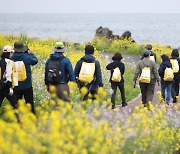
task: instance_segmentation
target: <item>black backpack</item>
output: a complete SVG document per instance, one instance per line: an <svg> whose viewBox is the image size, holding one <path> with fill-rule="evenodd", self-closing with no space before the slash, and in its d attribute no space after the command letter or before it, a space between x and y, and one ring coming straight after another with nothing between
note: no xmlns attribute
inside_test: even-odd
<svg viewBox="0 0 180 154"><path fill-rule="evenodd" d="M48 66L47 73L47 81L52 84L58 84L60 80L61 75L60 66L60 61L65 57L63 56L61 57L56 60L50 59L47 68Z"/></svg>

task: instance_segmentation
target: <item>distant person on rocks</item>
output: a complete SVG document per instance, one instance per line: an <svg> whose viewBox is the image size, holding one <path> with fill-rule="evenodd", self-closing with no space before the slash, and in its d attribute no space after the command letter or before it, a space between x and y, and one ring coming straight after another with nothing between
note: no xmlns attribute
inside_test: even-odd
<svg viewBox="0 0 180 154"><path fill-rule="evenodd" d="M76 79L79 89L83 88L81 87L85 87L87 88L87 92L85 96L84 95L83 100L87 100L88 99L88 95L90 94L92 95L92 99L95 99L95 94L97 94L97 91L99 87L103 87L102 78L102 76L100 64L98 60L97 61L93 55L94 53L94 47L91 45L87 45L85 48L85 56L84 56L76 63L75 68L74 70Z"/></svg>
<svg viewBox="0 0 180 154"><path fill-rule="evenodd" d="M147 44L145 48L145 50L151 51L150 52L150 60L151 60L155 62L156 62L156 55L152 50L152 45L151 44ZM141 60L145 59L144 58L144 54L142 54Z"/></svg>
<svg viewBox="0 0 180 154"><path fill-rule="evenodd" d="M165 102L166 100L167 105L169 105L171 96L171 89L173 78L172 76L172 80L170 79L171 80L167 80L165 76L165 72L167 68L171 68L172 70L172 64L170 63L170 59L167 55L163 54L162 56L161 54L162 62L160 65L159 70L158 68L159 75L161 78L161 91L162 97L164 100ZM167 91L167 95L165 98L165 92L166 94L165 89ZM172 73L173 75L173 72Z"/></svg>
<svg viewBox="0 0 180 154"><path fill-rule="evenodd" d="M14 48L15 52L12 57L12 60L17 64L15 65L19 68L20 66L20 70L21 72L22 70L21 79L19 75L18 76L18 86L15 87L14 90L16 97L18 100L24 98L26 102L31 104L31 110L35 115L35 109L34 105L33 92L32 81L32 77L31 66L36 65L38 62L38 60L32 52L31 50L27 50L28 48L28 46L24 45L23 42L19 41L14 43ZM23 70L23 69L25 65L25 71L22 71Z"/></svg>
<svg viewBox="0 0 180 154"><path fill-rule="evenodd" d="M4 99L4 98L8 98L7 99L13 107L14 108L16 108L17 104L17 100L14 94L13 89L12 81L13 67L13 62L10 58L14 52L14 51L11 46L4 46L3 49L3 51L1 55L0 66L0 82L1 80L0 87L0 108ZM3 81L4 83L4 84L2 83Z"/></svg>
<svg viewBox="0 0 180 154"><path fill-rule="evenodd" d="M141 91L142 97L142 101L144 105L144 106L148 106L148 102L152 102L154 94L155 84L157 80L158 86L160 85L159 81L159 77L157 68L156 64L152 61L150 59L150 51L146 50L145 50L143 54L144 59L138 62L137 66L136 67L134 78L133 80L134 86L137 84L137 80L139 77L139 83Z"/></svg>
<svg viewBox="0 0 180 154"><path fill-rule="evenodd" d="M127 105L125 97L124 80L123 75L125 71L125 67L124 63L121 62L122 57L123 58L121 54L119 53L115 53L113 57L112 58L113 62L109 63L106 67L106 69L111 71L111 73L109 81L111 83L111 87L113 91L112 94L111 100L112 104L112 109L116 108L115 105L115 101L117 88L119 88L121 93L122 105L122 107L128 106ZM117 76L116 78L115 74L117 70Z"/></svg>
<svg viewBox="0 0 180 154"><path fill-rule="evenodd" d="M171 60L170 60L173 65L174 75L174 80L172 86L172 93L173 103L177 103L177 99L179 96L179 92L180 76L180 62L179 53L178 49L173 49L171 55Z"/></svg>
<svg viewBox="0 0 180 154"><path fill-rule="evenodd" d="M75 83L75 78L71 62L70 62L69 58L65 57L63 54L67 49L66 47L65 49L63 42L56 42L55 47L56 48L53 48L54 53L50 54L50 58L46 61L45 68L45 83L49 92L51 93L54 91L51 91L51 86L55 86L55 93L57 97L58 98L64 101L70 102L70 92L68 84L69 81L74 81Z"/></svg>

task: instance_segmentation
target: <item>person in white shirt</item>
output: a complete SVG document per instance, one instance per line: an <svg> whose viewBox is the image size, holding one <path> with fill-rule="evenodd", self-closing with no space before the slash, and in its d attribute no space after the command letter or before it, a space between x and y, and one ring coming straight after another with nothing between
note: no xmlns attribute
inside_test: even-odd
<svg viewBox="0 0 180 154"><path fill-rule="evenodd" d="M15 107L16 109L17 104L17 100L13 92L12 83L13 66L13 61L11 60L10 59L14 51L12 47L10 46L4 46L3 49L3 51L1 55L0 66L0 80L2 84L2 81L5 83L0 85L0 108L1 106L3 101L5 97L6 97L9 102L10 102L14 109Z"/></svg>

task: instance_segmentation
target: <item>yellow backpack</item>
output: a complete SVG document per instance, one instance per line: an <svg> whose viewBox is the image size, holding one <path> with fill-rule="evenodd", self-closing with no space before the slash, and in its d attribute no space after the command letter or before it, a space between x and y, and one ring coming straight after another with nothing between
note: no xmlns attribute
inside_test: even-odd
<svg viewBox="0 0 180 154"><path fill-rule="evenodd" d="M144 67L142 71L141 75L139 79L140 82L145 83L150 83L151 78L150 77L150 68L148 67Z"/></svg>
<svg viewBox="0 0 180 154"><path fill-rule="evenodd" d="M81 82L90 83L93 81L94 77L95 67L95 63L91 63L83 62L81 68L79 76L79 79Z"/></svg>
<svg viewBox="0 0 180 154"><path fill-rule="evenodd" d="M177 60L178 59L171 59L170 61L172 65L173 71L173 73L177 73L179 70L179 64Z"/></svg>
<svg viewBox="0 0 180 154"><path fill-rule="evenodd" d="M152 54L152 56L150 56L150 60L154 62L155 62L155 58Z"/></svg>
<svg viewBox="0 0 180 154"><path fill-rule="evenodd" d="M119 67L116 67L113 72L112 77L112 81L115 82L120 82L121 80L121 73Z"/></svg>
<svg viewBox="0 0 180 154"><path fill-rule="evenodd" d="M14 67L13 68L15 77L16 76L19 76L17 77L19 82L24 81L27 79L26 70L26 69L25 65L23 61L18 61L14 62L14 66L13 64Z"/></svg>
<svg viewBox="0 0 180 154"><path fill-rule="evenodd" d="M172 81L174 77L173 69L171 68L166 68L164 74L164 81Z"/></svg>

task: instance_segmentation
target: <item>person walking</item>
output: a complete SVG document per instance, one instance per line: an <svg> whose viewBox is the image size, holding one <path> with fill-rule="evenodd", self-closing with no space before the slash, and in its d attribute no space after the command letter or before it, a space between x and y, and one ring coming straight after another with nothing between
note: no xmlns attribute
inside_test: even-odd
<svg viewBox="0 0 180 154"><path fill-rule="evenodd" d="M55 86L55 93L57 97L58 98L64 101L70 102L70 92L68 84L69 81L71 81L75 82L75 78L71 62L70 62L69 58L66 57L62 54L67 50L64 46L63 42L56 42L55 47L56 48L53 48L54 53L52 54L50 54L50 58L46 61L45 68L45 85L47 86L47 90L51 93L53 92L50 89L51 86Z"/></svg>
<svg viewBox="0 0 180 154"><path fill-rule="evenodd" d="M84 95L83 100L87 100L88 99L88 95L90 94L92 95L92 99L94 99L96 98L95 95L96 94L99 87L103 87L102 78L101 68L100 65L99 61L95 59L94 54L94 47L91 45L86 45L85 50L85 56L84 56L76 63L74 71L76 80L79 88L80 90L82 87L86 87L88 90L88 92Z"/></svg>
<svg viewBox="0 0 180 154"><path fill-rule="evenodd" d="M152 45L151 44L147 44L145 48L146 51L147 49L150 53L150 59L155 62L156 62L157 58L156 59L156 55L152 50ZM145 59L144 58L144 54L142 54L141 60Z"/></svg>
<svg viewBox="0 0 180 154"><path fill-rule="evenodd" d="M138 62L135 72L133 82L135 87L136 83L137 85L137 81L138 77L140 79L139 83L141 91L142 97L142 101L144 105L144 106L148 106L148 102L152 102L152 101L154 94L155 84L157 80L158 87L160 85L159 81L159 77L157 67L155 63L151 60L150 59L150 51L146 50L143 53L144 59ZM147 70L145 74L150 74L148 75L149 81L150 82L144 82L142 77L142 79L141 79L141 75L145 73L143 73L144 71L142 70Z"/></svg>
<svg viewBox="0 0 180 154"><path fill-rule="evenodd" d="M163 54L162 56L161 54L162 62L160 65L159 70L158 68L159 75L161 78L161 90L162 98L166 101L167 105L169 105L171 96L171 88L174 75L173 74L173 69L172 71L172 75L173 75L172 79L168 80L166 79L165 74L166 74L165 72L167 68L171 68L172 70L172 64L170 63L170 59L167 55ZM167 97L165 97L165 89L167 92Z"/></svg>
<svg viewBox="0 0 180 154"><path fill-rule="evenodd" d="M18 81L18 86L15 87L14 90L15 95L17 99L18 100L23 98L24 97L26 103L30 103L31 105L31 111L35 114L34 100L33 95L32 78L31 66L33 66L37 64L38 62L38 60L32 52L31 50L26 50L29 48L22 43L24 42L18 41L14 43L14 48L15 52L12 57L11 59L16 63L17 62L22 62L25 67L25 71L26 77L24 81ZM29 52L24 52L27 51Z"/></svg>
<svg viewBox="0 0 180 154"><path fill-rule="evenodd" d="M180 62L179 53L178 49L173 49L171 53L171 60L169 61L177 61L177 66L173 66L178 68L175 69L178 70L174 72L174 80L172 84L172 93L173 103L177 103L177 99L179 96L179 91L180 77Z"/></svg>
<svg viewBox="0 0 180 154"><path fill-rule="evenodd" d="M11 60L10 59L14 51L12 47L10 46L4 46L3 49L3 51L1 55L0 66L0 84L0 108L4 99L4 98L8 98L7 99L13 107L14 108L18 107L17 106L17 100L14 94L13 89L12 81L13 65L13 61Z"/></svg>
<svg viewBox="0 0 180 154"><path fill-rule="evenodd" d="M122 57L121 53L115 53L112 58L113 62L109 63L106 67L106 69L111 71L111 73L109 81L111 83L111 87L113 91L111 98L112 105L112 109L116 108L115 103L116 93L118 87L121 93L122 105L122 107L128 106L127 105L125 97L124 80L123 76L125 71L125 67L124 63L121 62ZM113 80L113 73L115 73L115 69L120 69L117 71L121 71L119 73L119 75L121 75L120 79L116 81L117 80Z"/></svg>

